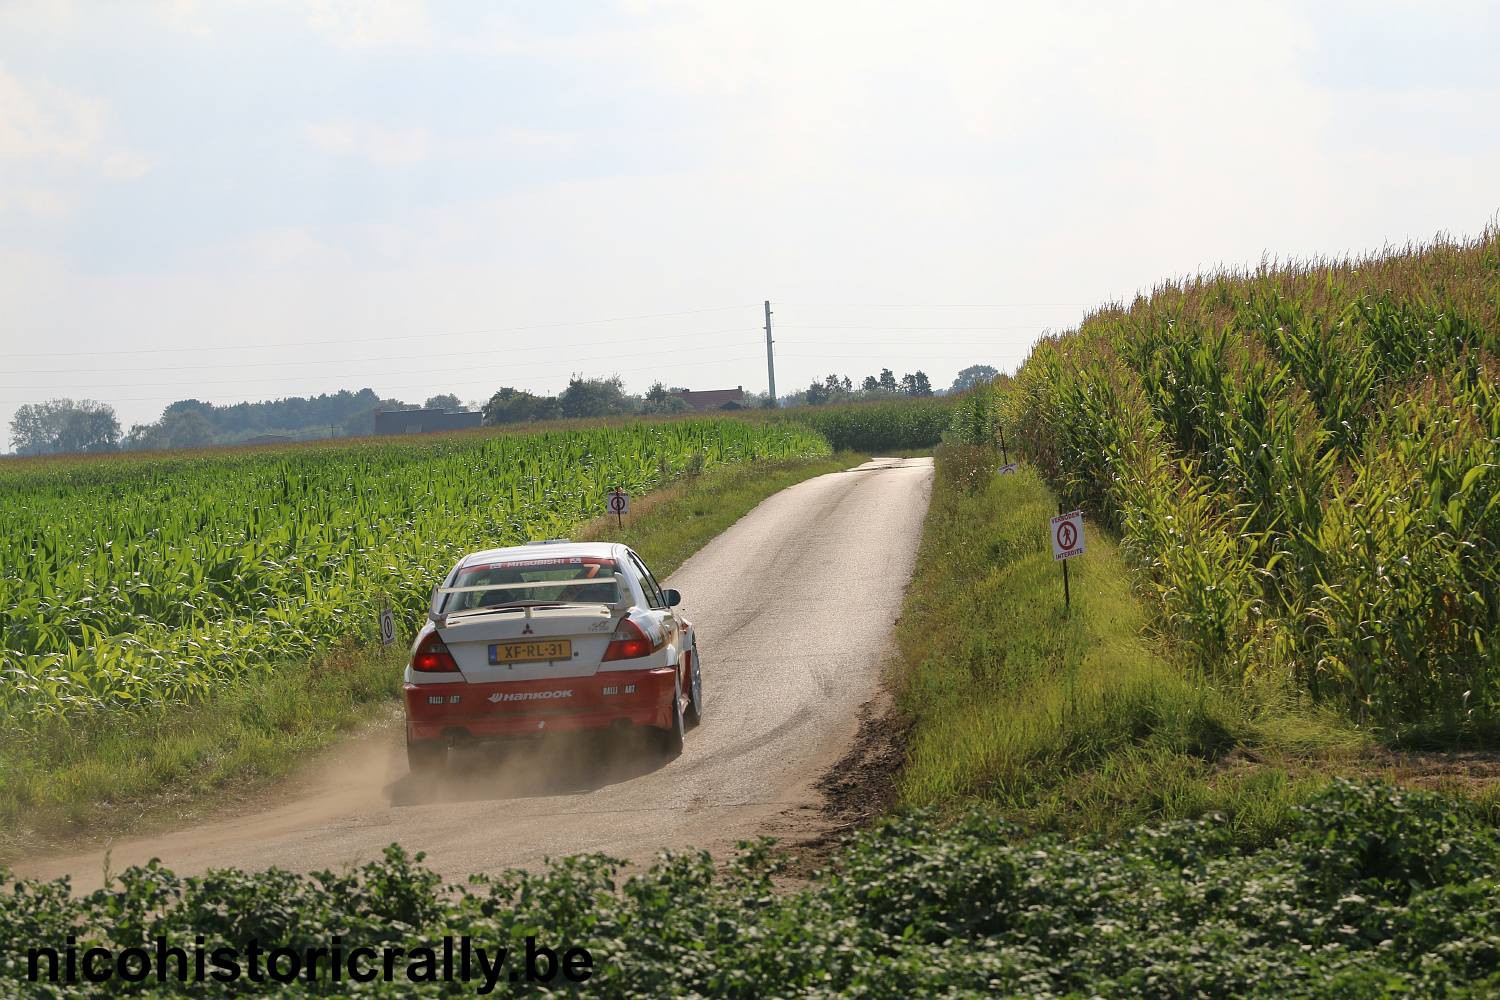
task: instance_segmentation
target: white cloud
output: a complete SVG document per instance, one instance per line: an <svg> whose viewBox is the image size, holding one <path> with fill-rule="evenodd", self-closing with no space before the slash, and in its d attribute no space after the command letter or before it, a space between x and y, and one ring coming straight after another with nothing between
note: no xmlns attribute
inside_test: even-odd
<svg viewBox="0 0 1500 1000"><path fill-rule="evenodd" d="M430 40L432 28L424 0L312 0L308 8L309 24L340 47L362 48L405 44L422 46Z"/></svg>
<svg viewBox="0 0 1500 1000"><path fill-rule="evenodd" d="M96 175L113 181L139 178L149 170L152 162L139 152L109 144L106 137L106 104L101 100L83 97L44 83L26 84L0 66L0 211L13 208L36 216L66 216L75 200L72 191L81 176Z"/></svg>
<svg viewBox="0 0 1500 1000"><path fill-rule="evenodd" d="M106 153L100 161L100 170L105 177L117 180L132 180L145 175L152 168L152 161L143 154L128 149L121 149Z"/></svg>
<svg viewBox="0 0 1500 1000"><path fill-rule="evenodd" d="M72 207L72 201L61 192L51 188L38 187L7 186L5 190L0 190L0 212L10 209L15 209L32 215L46 217L60 217L68 214Z"/></svg>
<svg viewBox="0 0 1500 1000"><path fill-rule="evenodd" d="M553 367L489 366L466 378L554 391L604 336L683 335L684 363L723 345L724 366L681 369L684 384L750 384L763 375L758 346L759 300L777 301L782 385L879 364L926 371L939 384L973 360L1015 365L1041 326L1067 327L1089 306L1218 263L1365 249L1445 230L1474 233L1499 207L1490 177L1500 176L1500 128L1471 111L1494 103L1496 82L1400 69L1365 43L1394 33L1385 11L1352 6L1333 26L1359 35L1332 64L1326 28L1289 0L1227 8L1219 4L1039 5L758 0L755 4L638 2L597 16L546 4L507 18L486 4L468 10L463 28L416 3L284 5L267 36L300 35L283 64L256 60L264 37L220 28L206 46L157 20L138 57L199 68L211 44L225 71L201 77L202 105L215 107L211 166L181 180L214 218L123 255L111 240L58 239L41 214L67 212L79 177L130 177L171 156L171 142L200 143L173 103L147 87L104 94L171 141L133 154L114 145L111 107L0 74L0 211L30 212L41 220L7 230L30 252L57 254L54 271L0 272L0 330L35 330L79 349L409 335L747 303L744 311L588 331L440 340L444 350L524 344ZM255 362L266 383L213 389L248 396L354 387L365 367L306 368L307 351L225 353ZM814 309L796 303L1070 303L1050 311ZM117 398L142 420L192 388L150 388L162 375L121 376ZM973 324L979 331L938 334L813 328L810 324ZM306 101L293 119L245 98L283 84ZM390 174L319 196L348 177L328 156L393 168ZM287 130L323 157L265 155ZM377 385L410 399L441 390L480 393L445 376L420 390ZM32 34L68 39L42 10ZM57 84L71 84L68 60L52 56ZM94 17L74 16L74 31L104 32ZM677 364L665 347L647 363ZM1436 36L1453 15L1433 12Z"/></svg>
<svg viewBox="0 0 1500 1000"><path fill-rule="evenodd" d="M371 124L350 122L331 122L307 125L304 131L310 141L319 149L336 155L357 157L382 166L393 167L410 166L425 160L428 156L430 140L427 130L419 128L389 128Z"/></svg>
<svg viewBox="0 0 1500 1000"><path fill-rule="evenodd" d="M155 0L154 8L159 18L165 23L177 30L201 39L213 33L207 21L201 0Z"/></svg>
<svg viewBox="0 0 1500 1000"><path fill-rule="evenodd" d="M94 154L102 138L103 102L79 97L56 88L38 84L27 86L0 66L0 159L43 158L82 160Z"/></svg>

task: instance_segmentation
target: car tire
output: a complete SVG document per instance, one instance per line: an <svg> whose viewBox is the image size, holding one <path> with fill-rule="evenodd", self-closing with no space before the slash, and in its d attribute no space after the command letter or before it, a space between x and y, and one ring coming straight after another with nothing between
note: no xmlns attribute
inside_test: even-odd
<svg viewBox="0 0 1500 1000"><path fill-rule="evenodd" d="M701 670L701 663L695 641L691 655L691 673L689 691L689 702L686 715L686 723L689 728L697 727L702 722L703 706L703 700Z"/></svg>
<svg viewBox="0 0 1500 1000"><path fill-rule="evenodd" d="M428 775L444 770L447 764L448 748L446 744L440 741L432 740L430 741L408 741L406 747L410 773Z"/></svg>
<svg viewBox="0 0 1500 1000"><path fill-rule="evenodd" d="M674 689L671 723L667 729L658 731L659 747L663 755L669 759L679 756L684 748L685 723L678 689Z"/></svg>

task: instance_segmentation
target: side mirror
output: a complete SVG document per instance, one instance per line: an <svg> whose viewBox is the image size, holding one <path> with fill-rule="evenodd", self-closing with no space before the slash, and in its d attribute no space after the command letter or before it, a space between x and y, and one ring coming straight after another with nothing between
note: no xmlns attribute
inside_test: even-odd
<svg viewBox="0 0 1500 1000"><path fill-rule="evenodd" d="M681 604L682 600L680 592L675 589L668 588L663 591L663 596L668 607L675 607Z"/></svg>

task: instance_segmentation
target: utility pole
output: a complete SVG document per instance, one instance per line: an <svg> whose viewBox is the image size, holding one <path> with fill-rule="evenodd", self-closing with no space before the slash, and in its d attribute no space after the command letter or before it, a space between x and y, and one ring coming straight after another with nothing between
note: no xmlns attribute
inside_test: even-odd
<svg viewBox="0 0 1500 1000"><path fill-rule="evenodd" d="M771 408L778 408L779 404L777 397L774 370L774 356L771 318L772 314L770 301L765 299L765 324L769 395Z"/></svg>

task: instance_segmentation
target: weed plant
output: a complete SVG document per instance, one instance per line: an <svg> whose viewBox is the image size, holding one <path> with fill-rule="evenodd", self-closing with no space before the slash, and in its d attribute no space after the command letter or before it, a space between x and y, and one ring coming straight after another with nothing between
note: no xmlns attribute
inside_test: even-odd
<svg viewBox="0 0 1500 1000"><path fill-rule="evenodd" d="M1493 830L1447 798L1380 785L1337 782L1300 809L1278 842L1247 852L1217 818L1141 827L1110 843L1046 836L1018 843L1015 829L983 809L945 826L922 814L891 818L864 832L800 889L777 891L777 859L762 842L721 866L705 852L665 856L648 870L624 877L621 864L595 855L556 860L540 873L513 872L450 887L395 845L381 859L344 874L222 871L184 878L156 864L126 871L104 889L77 898L61 883L14 882L0 898L0 991L25 997L261 995L272 983L59 986L25 983L27 948L47 946L149 947L157 936L190 948L198 934L213 948L258 939L265 947L324 948L339 934L343 948L436 946L444 935L470 935L476 944L520 946L528 933L547 945L589 948L595 974L581 992L607 996L823 997L1006 996L1043 997L1488 997L1500 990L1500 853ZM362 996L475 995L475 984L402 983L358 987ZM324 981L277 987L278 995L342 994L353 985Z"/></svg>

